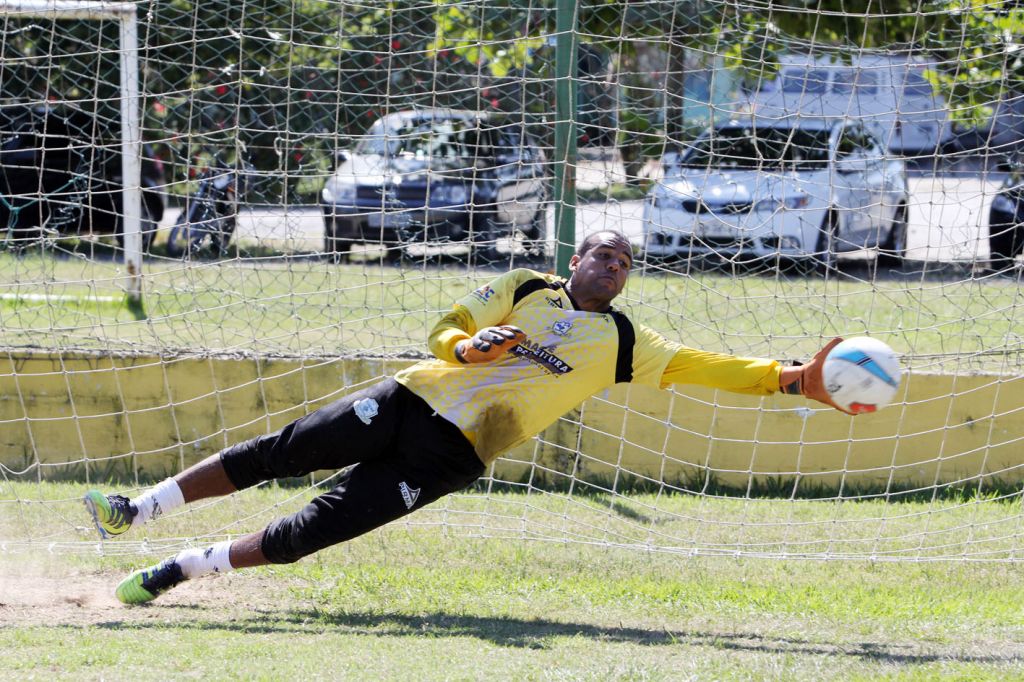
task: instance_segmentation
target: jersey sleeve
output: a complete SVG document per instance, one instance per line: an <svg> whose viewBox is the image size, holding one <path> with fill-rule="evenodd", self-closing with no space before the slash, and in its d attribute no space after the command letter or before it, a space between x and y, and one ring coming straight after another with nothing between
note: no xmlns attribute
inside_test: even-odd
<svg viewBox="0 0 1024 682"><path fill-rule="evenodd" d="M478 330L468 310L457 303L455 309L440 319L431 331L428 340L428 346L433 354L439 359L454 363L458 361L455 355L455 346L459 341L470 338Z"/></svg>
<svg viewBox="0 0 1024 682"><path fill-rule="evenodd" d="M537 273L524 269L517 269L504 274L491 282L476 289L457 301L453 306L453 310L441 318L429 333L428 344L431 351L437 358L449 362L457 362L454 353L455 345L460 341L470 337L481 328L500 325L512 311L516 289L526 280L537 277Z"/></svg>
<svg viewBox="0 0 1024 682"><path fill-rule="evenodd" d="M641 326L634 355L634 380L664 388L672 384L691 384L726 390L731 392L756 395L768 395L778 391L781 366L777 361L759 358L742 357L694 349L666 339L656 332ZM651 381L654 371L658 375Z"/></svg>
<svg viewBox="0 0 1024 682"><path fill-rule="evenodd" d="M525 269L516 269L502 275L491 282L471 292L456 302L456 307L461 306L468 311L477 329L502 324L512 311L516 289L527 280L538 277L538 273Z"/></svg>

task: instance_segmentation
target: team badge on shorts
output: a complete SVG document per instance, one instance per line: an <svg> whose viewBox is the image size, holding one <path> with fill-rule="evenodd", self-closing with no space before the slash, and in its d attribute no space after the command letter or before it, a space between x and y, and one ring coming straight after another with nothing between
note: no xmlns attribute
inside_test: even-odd
<svg viewBox="0 0 1024 682"><path fill-rule="evenodd" d="M372 398L356 400L353 406L356 415L365 425L370 425L372 420L378 413L378 403Z"/></svg>

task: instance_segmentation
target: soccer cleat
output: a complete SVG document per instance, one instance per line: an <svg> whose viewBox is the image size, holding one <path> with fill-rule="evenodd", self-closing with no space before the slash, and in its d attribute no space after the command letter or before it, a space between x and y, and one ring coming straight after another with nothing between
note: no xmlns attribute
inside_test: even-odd
<svg viewBox="0 0 1024 682"><path fill-rule="evenodd" d="M131 527L132 521L137 512L130 502L128 498L118 495L105 495L98 491L92 489L84 496L84 502L93 519L100 536L105 539L124 533Z"/></svg>
<svg viewBox="0 0 1024 682"><path fill-rule="evenodd" d="M174 556L146 569L136 571L123 580L117 587L115 591L116 596L122 603L131 605L147 603L163 593L186 579Z"/></svg>

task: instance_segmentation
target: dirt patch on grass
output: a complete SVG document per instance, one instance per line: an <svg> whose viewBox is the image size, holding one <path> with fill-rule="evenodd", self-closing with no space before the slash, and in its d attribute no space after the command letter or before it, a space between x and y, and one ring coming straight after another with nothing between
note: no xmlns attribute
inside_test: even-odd
<svg viewBox="0 0 1024 682"><path fill-rule="evenodd" d="M8 559L0 562L0 622L7 626L41 626L94 624L113 621L128 622L158 619L169 623L192 619L200 609L204 619L233 618L239 614L279 607L280 586L256 573L210 576L180 585L151 604L131 607L120 603L114 595L115 586L128 573L70 568L63 564L48 564L35 561L15 562Z"/></svg>

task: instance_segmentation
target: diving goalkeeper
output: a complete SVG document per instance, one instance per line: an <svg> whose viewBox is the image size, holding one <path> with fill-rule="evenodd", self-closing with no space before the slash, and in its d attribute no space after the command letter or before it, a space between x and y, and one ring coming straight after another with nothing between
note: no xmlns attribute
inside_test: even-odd
<svg viewBox="0 0 1024 682"><path fill-rule="evenodd" d="M187 503L240 490L271 479L302 476L321 469L344 469L337 485L295 513L272 521L264 530L205 548L188 549L128 576L116 588L116 596L127 605L147 602L183 581L206 574L274 563L288 563L386 524L473 483L498 456L535 435L591 395L623 381L666 388L670 384L697 384L740 393L766 395L781 391L805 396L833 406L823 387L820 365L835 339L806 364L785 367L773 360L739 357L691 349L636 324L610 304L625 286L633 261L630 244L621 232L603 231L584 238L571 259L569 280L524 269L510 271L460 299L429 333L429 346L436 359L424 360L375 385L342 398L274 432L224 449L133 499L90 491L84 500L102 537L119 535Z"/></svg>

